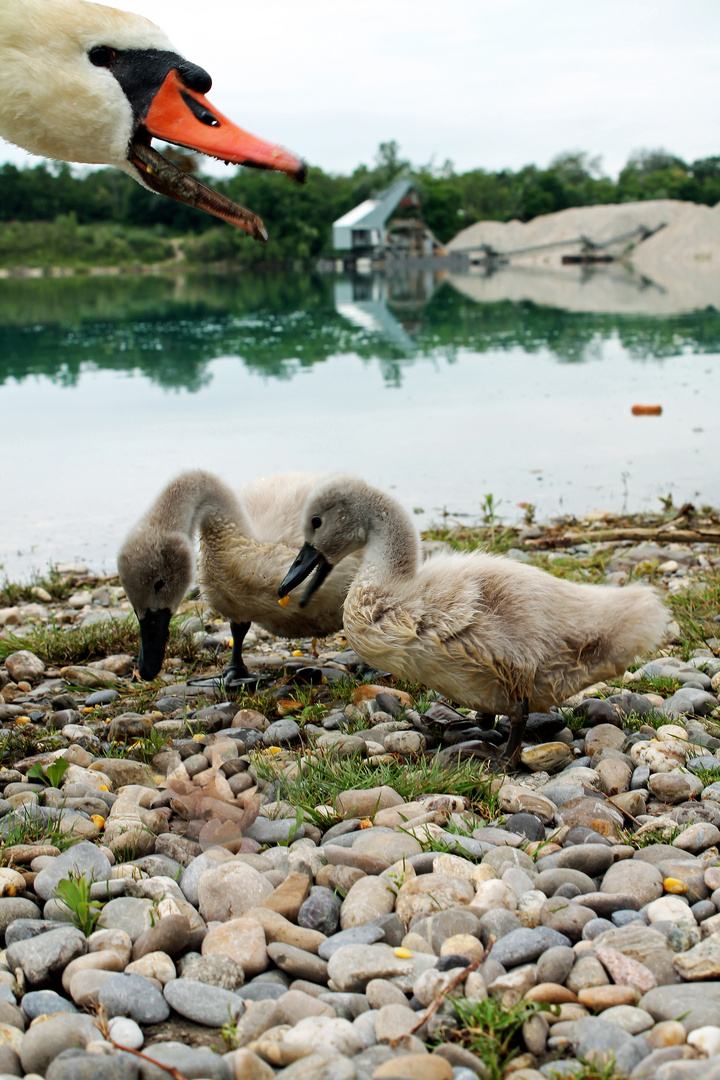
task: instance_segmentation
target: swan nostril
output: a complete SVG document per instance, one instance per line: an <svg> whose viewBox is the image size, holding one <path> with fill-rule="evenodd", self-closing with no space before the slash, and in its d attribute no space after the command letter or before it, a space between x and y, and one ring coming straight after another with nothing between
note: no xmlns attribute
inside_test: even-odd
<svg viewBox="0 0 720 1080"><path fill-rule="evenodd" d="M199 121L209 126L218 127L221 125L216 117L204 106L189 94L181 90L181 97L190 110Z"/></svg>

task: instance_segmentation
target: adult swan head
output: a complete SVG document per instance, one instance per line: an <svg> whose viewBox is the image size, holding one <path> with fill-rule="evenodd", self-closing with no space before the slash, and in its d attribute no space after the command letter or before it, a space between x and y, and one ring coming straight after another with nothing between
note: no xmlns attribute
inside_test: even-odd
<svg viewBox="0 0 720 1080"><path fill-rule="evenodd" d="M147 188L208 212L264 241L268 238L260 219L169 162L151 144L155 137L231 163L283 172L303 183L307 172L305 164L287 150L264 141L240 129L218 112L205 97L212 84L208 72L178 54L162 30L141 16L81 0L0 0L0 136L32 153L59 160L111 165L122 169Z"/></svg>

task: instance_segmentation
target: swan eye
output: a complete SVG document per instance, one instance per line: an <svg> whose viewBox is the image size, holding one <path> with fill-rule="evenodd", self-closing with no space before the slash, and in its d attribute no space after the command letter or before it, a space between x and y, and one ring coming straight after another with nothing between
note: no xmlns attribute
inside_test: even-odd
<svg viewBox="0 0 720 1080"><path fill-rule="evenodd" d="M315 515L311 520L312 529L317 530L321 526L322 522L321 518Z"/></svg>
<svg viewBox="0 0 720 1080"><path fill-rule="evenodd" d="M94 66L101 67L108 67L116 60L116 51L110 48L103 46L96 46L89 51L89 57L90 61Z"/></svg>
<svg viewBox="0 0 720 1080"><path fill-rule="evenodd" d="M163 579L160 579L154 583L154 590L156 594L164 587L165 583Z"/></svg>

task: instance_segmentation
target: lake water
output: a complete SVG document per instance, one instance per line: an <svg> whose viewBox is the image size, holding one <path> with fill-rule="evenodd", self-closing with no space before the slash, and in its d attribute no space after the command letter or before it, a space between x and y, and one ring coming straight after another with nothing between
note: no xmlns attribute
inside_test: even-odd
<svg viewBox="0 0 720 1080"><path fill-rule="evenodd" d="M426 273L388 279L280 275L73 278L0 281L0 451L2 455L0 563L15 580L58 561L79 561L109 572L124 534L168 479L181 470L201 465L233 483L263 473L298 469L350 471L394 492L423 525L440 520L478 521L485 495L492 493L501 517L513 523L523 515L518 503L533 503L539 519L596 509L657 510L659 497L720 505L718 406L720 399L720 315L716 309L674 315L584 313L550 305L504 300L502 273L492 279L492 302L477 302L474 284ZM662 405L662 416L632 416L634 404Z"/></svg>

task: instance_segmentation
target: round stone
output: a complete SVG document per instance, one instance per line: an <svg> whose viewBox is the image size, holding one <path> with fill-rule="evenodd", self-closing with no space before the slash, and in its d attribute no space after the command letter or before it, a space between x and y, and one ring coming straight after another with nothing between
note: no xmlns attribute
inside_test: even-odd
<svg viewBox="0 0 720 1080"><path fill-rule="evenodd" d="M329 937L338 930L340 918L340 909L334 891L328 888L315 885L310 891L308 898L303 902L298 913L297 921L299 926L317 931Z"/></svg>
<svg viewBox="0 0 720 1080"><path fill-rule="evenodd" d="M184 978L167 983L164 989L165 998L174 1010L187 1019L211 1027L221 1027L229 1021L235 1022L244 1010L244 1003L234 992Z"/></svg>
<svg viewBox="0 0 720 1080"><path fill-rule="evenodd" d="M99 1002L106 1010L108 1017L127 1016L139 1023L156 1024L166 1020L170 1013L170 1008L157 986L147 978L137 975L118 974L110 977L101 988L98 997Z"/></svg>

